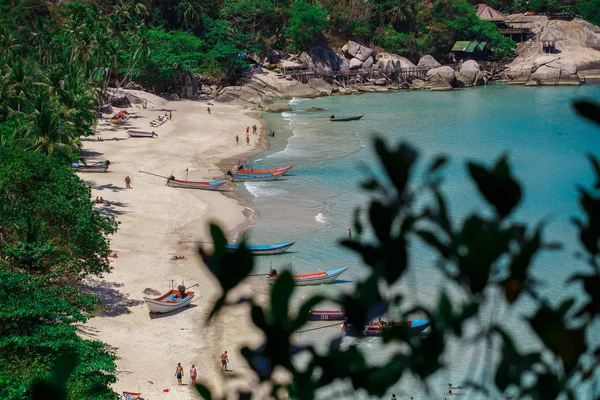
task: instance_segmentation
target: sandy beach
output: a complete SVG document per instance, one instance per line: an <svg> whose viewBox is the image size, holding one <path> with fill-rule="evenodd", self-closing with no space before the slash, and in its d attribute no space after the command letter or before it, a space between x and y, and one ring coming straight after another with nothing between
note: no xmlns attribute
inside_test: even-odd
<svg viewBox="0 0 600 400"><path fill-rule="evenodd" d="M113 129L107 121L99 122L96 135L104 140L99 142L93 137L84 139L85 158L90 163L110 160L111 164L107 173L78 174L92 189L92 198L102 197L105 203L96 205L105 214L115 216L120 223L118 232L111 238L111 250L118 254L118 258L111 258L113 271L101 280L90 281L86 289L99 295L106 306L103 312L80 328L83 337L104 341L117 356L117 381L112 388L119 393L124 391L141 392L144 399L190 399L197 398L190 386L189 370L192 364L197 365L199 383L208 383L214 390L237 385L229 381L226 385L222 378L249 372L237 350L243 346L256 344L260 338L243 307L227 310L208 326L205 321L214 301L220 293L217 283L197 255L197 245L210 247L209 222L217 222L232 241L237 233L250 223L251 211L241 200L234 197L235 183L225 184L221 192L169 188L165 179L139 171L166 176L173 174L177 179L187 179L197 181L223 177L219 167L232 166L246 155L262 151L267 141L262 124L241 107L215 104L208 115L206 102L184 101L167 102L149 94L146 110L138 105L126 109L131 115L126 126ZM183 282L196 293L191 306L170 314L150 314L143 300L145 290L150 289L163 293ZM250 278L250 283L243 285L241 292L263 295L266 290L264 283L257 278ZM157 138L127 138L126 129L155 130ZM157 128L150 128L149 122L168 111L172 112L172 119ZM230 356L230 373L220 372L220 355L226 349ZM178 361L184 368L184 386L178 386L175 374ZM246 144L245 128L257 124L260 133L254 136L250 128L250 145ZM125 176L131 177L131 189L126 189ZM185 256L183 260L170 260L174 255ZM236 145L236 134L240 135L240 144Z"/></svg>

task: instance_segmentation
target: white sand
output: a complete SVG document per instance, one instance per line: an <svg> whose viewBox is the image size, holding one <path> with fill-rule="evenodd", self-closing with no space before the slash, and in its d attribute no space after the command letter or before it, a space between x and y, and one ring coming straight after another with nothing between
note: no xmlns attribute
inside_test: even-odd
<svg viewBox="0 0 600 400"><path fill-rule="evenodd" d="M118 233L111 238L111 249L119 255L112 263L114 270L101 281L91 282L92 291L101 295L108 306L104 313L81 327L82 337L103 341L116 351L117 359L117 383L113 385L116 392L128 391L141 392L144 399L195 399L194 390L186 386L178 386L175 374L177 363L181 362L185 372L183 383L189 384L189 369L194 363L198 371L198 382L210 383L214 388L233 387L233 383L223 384L223 376L249 372L237 350L244 344L256 344L260 336L252 330L247 310L240 308L228 310L209 326L203 324L219 292L218 285L199 258L194 241L209 241L208 222L217 222L232 240L246 219L243 204L218 192L168 188L165 179L141 173L140 170L167 176L173 173L177 179L186 179L185 169L189 168L189 180L209 180L223 175L217 168L217 163L226 157L236 161L240 153L262 149L259 138L250 131L251 147L245 144L245 128L254 124L260 127L259 121L245 114L247 110L238 107L217 104L211 107L212 115L208 115L205 102L177 101L164 104L152 109L128 108L131 118L125 127L112 130L107 122L99 122L97 134L105 140L99 143L95 138L84 139L88 162L111 160L109 173L78 174L92 187L92 197L101 196L106 203L97 205L104 212L115 216L120 223ZM184 279L187 286L199 284L191 307L168 315L150 315L143 301L143 292L147 287L164 293L170 289L171 279L176 287ZM127 138L126 128L156 131L158 138ZM151 128L148 123L166 110L172 110L173 119L158 128ZM229 352L233 373L225 374L220 371L220 355L225 349ZM241 292L265 292L264 284L251 277ZM132 178L132 189L125 189L125 176ZM169 260L175 255L184 255L186 259L177 261ZM236 185L228 182L224 189L234 191ZM240 145L235 144L235 135L240 134ZM261 140L266 140L261 128Z"/></svg>

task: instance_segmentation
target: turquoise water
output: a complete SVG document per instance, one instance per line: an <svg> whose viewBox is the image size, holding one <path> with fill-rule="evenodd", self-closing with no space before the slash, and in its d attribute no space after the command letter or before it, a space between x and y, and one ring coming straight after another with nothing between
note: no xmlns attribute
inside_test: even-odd
<svg viewBox="0 0 600 400"><path fill-rule="evenodd" d="M600 99L600 86L529 88L498 84L452 92L409 91L291 101L293 112L264 115L271 129L277 132L268 151L256 157L253 168L274 168L294 163L298 165L280 181L240 184L240 192L251 200L260 216L259 222L248 231L252 243L273 243L291 240L298 241L287 254L258 258L257 272L266 273L271 265L279 269L291 262L294 273L308 273L347 265L351 267L336 284L297 289L295 303L315 293L333 294L352 289L353 283L367 275L358 257L337 244L352 226L354 210L367 204L368 196L359 189L359 183L373 170L379 173L372 147L372 136L381 136L390 143L408 142L420 151L420 163L414 175L417 179L433 155L444 153L452 158L445 170L443 190L448 197L452 215L457 221L473 211L488 212L467 175L465 160L475 160L488 165L506 152L516 175L524 187L524 198L514 217L530 222L547 221L545 240L564 243L561 251L543 253L534 260L534 273L545 283L543 291L554 300L573 288L564 284L565 277L585 266L572 255L578 248L571 217L578 215L576 185L592 185L593 177L586 153L600 154L600 129L577 116L570 105L574 99L587 98ZM408 376L404 378L391 390L401 398L412 395L416 398L443 398L448 381L460 384L469 378L486 379L486 365L495 362L482 346L467 347L449 341L448 367L433 377L429 394ZM411 261L416 268L401 282L388 291L404 293L409 302L436 303L442 290L452 292L434 266L435 256L427 247L415 242L411 248ZM339 326L300 334L300 340L324 345L339 333ZM370 338L359 343L354 339L344 339L343 344L358 343L376 364L386 358L378 348L378 338ZM532 304L525 299L517 310L489 310L491 320L501 311L502 319L515 322L520 315L531 311ZM535 340L522 325L509 324L509 329L521 338L523 346L535 346ZM365 114L363 120L344 123L330 123L327 117L333 113L337 116ZM307 107L323 107L325 112L303 112ZM477 397L465 391L466 399ZM486 357L486 361L476 362L472 360ZM306 328L322 326L314 323Z"/></svg>

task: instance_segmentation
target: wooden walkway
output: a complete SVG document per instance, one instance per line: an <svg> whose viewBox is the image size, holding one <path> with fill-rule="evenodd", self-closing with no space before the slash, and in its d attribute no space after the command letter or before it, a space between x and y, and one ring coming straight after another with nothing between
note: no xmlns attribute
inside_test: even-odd
<svg viewBox="0 0 600 400"><path fill-rule="evenodd" d="M319 78L324 80L331 84L336 84L339 86L346 86L356 84L374 83L377 79L385 79L386 84L400 84L411 81L414 79L421 79L426 80L428 68L407 68L395 69L391 68L387 69L370 68L365 69L334 71L324 69L314 70L308 70L286 71L283 74L306 84L310 79ZM478 61L482 71L487 71L495 74L504 69L505 64L492 62ZM459 64L449 64L449 66L458 71Z"/></svg>

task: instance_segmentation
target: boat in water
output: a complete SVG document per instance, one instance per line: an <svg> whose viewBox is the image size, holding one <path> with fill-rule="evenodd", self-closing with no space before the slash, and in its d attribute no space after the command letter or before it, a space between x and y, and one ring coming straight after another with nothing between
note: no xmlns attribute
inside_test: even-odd
<svg viewBox="0 0 600 400"><path fill-rule="evenodd" d="M372 336L376 337L381 336L393 326L407 326L414 334L419 334L429 327L431 324L431 320L413 320L398 322L388 322L379 320L372 322L368 325L365 325L363 329L358 329L350 324L343 323L342 331L347 336L351 336L355 337L362 336Z"/></svg>
<svg viewBox="0 0 600 400"><path fill-rule="evenodd" d="M349 267L346 266L344 267L332 270L306 274L292 275L292 279L293 279L297 286L326 284L330 283L336 280L342 273L346 271ZM279 276L276 271L272 269L268 277L267 278L267 282L271 285L275 283Z"/></svg>
<svg viewBox="0 0 600 400"><path fill-rule="evenodd" d="M233 182L241 182L264 181L273 181L278 179L288 171L282 171L274 173L242 173L232 172L228 171L228 175Z"/></svg>
<svg viewBox="0 0 600 400"><path fill-rule="evenodd" d="M342 321L346 318L346 314L344 309L338 310L309 310L309 321L338 321L342 320Z"/></svg>
<svg viewBox="0 0 600 400"><path fill-rule="evenodd" d="M273 244L251 245L246 246L249 251L253 254L258 255L268 255L279 254L284 252L288 250L295 242L281 242L283 243ZM234 251L240 247L236 244L229 244L225 247L230 251Z"/></svg>
<svg viewBox="0 0 600 400"><path fill-rule="evenodd" d="M85 172L89 173L102 172L107 172L109 165L105 163L93 165L87 165L79 163L72 163L71 166L72 169L78 172Z"/></svg>
<svg viewBox="0 0 600 400"><path fill-rule="evenodd" d="M149 311L155 313L165 313L177 310L184 307L189 306L194 296L194 292L186 290L185 286L181 285L177 289L171 290L159 297L155 298L144 297L144 301L145 301Z"/></svg>
<svg viewBox="0 0 600 400"><path fill-rule="evenodd" d="M224 184L230 182L227 180L205 181L192 181L172 179L168 179L166 184L170 187L179 188L193 189L210 190L216 190Z"/></svg>
<svg viewBox="0 0 600 400"><path fill-rule="evenodd" d="M335 122L342 122L359 120L365 115L363 114L358 116L340 117L335 117L333 114L330 118L330 121Z"/></svg>
<svg viewBox="0 0 600 400"><path fill-rule="evenodd" d="M159 136L153 131L144 131L131 129L127 129L127 133L129 137L144 138L152 138L155 136Z"/></svg>
<svg viewBox="0 0 600 400"><path fill-rule="evenodd" d="M296 165L294 164L284 167L273 169L248 169L243 167L245 166L242 165L234 169L234 173L239 174L273 174L281 172L285 173L292 169Z"/></svg>

